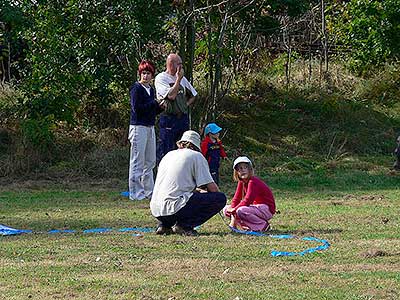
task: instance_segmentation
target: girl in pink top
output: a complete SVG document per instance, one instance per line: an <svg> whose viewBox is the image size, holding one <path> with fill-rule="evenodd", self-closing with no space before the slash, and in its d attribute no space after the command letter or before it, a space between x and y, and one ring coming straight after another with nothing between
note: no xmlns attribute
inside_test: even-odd
<svg viewBox="0 0 400 300"><path fill-rule="evenodd" d="M266 231L270 229L269 221L275 213L276 210L274 197L269 187L259 178L254 175L253 165L249 158L243 156L238 158L234 161L233 168L233 179L238 182L235 194L230 205L227 205L224 209L225 216L231 219L230 226L236 228L239 226L246 230L259 231Z"/></svg>

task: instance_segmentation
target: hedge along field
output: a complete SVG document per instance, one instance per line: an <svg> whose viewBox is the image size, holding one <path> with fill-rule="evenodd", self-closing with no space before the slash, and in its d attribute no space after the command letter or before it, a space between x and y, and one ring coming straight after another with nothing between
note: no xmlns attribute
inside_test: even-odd
<svg viewBox="0 0 400 300"><path fill-rule="evenodd" d="M0 188L0 223L19 229L32 229L34 233L0 238L0 299L260 299L398 299L400 278L399 204L400 192L398 188L399 175L383 168L374 172L357 170L291 175L272 173L270 177L260 172L261 177L266 178L275 193L279 212L272 221L272 234L291 234L300 237L311 236L328 240L332 246L327 250L303 256L285 257L271 257L271 250L300 251L320 244L299 239L279 239L232 234L218 215L201 227L199 237L157 236L153 233L134 234L130 232L118 232L117 229L127 227L156 227L156 220L150 215L148 201L132 202L118 195L126 183L119 182L69 185L43 184L36 182L11 184ZM227 177L223 177L221 189L231 197L235 188ZM83 229L110 227L116 230L105 233L83 233ZM47 234L50 229L75 229L75 234Z"/></svg>

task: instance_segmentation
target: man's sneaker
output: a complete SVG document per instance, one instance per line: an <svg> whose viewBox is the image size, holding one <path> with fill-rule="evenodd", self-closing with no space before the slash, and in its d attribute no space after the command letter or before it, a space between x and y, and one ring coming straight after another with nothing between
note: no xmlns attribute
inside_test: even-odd
<svg viewBox="0 0 400 300"><path fill-rule="evenodd" d="M172 232L176 234L183 235L185 231L182 227L176 224L176 226L175 224L172 228Z"/></svg>
<svg viewBox="0 0 400 300"><path fill-rule="evenodd" d="M172 228L173 233L185 236L197 236L199 235L197 231L193 229L185 229L180 226L176 224Z"/></svg>
<svg viewBox="0 0 400 300"><path fill-rule="evenodd" d="M160 227L159 225L155 232L158 235L168 235L172 233L172 229L168 227L165 227L160 225Z"/></svg>
<svg viewBox="0 0 400 300"><path fill-rule="evenodd" d="M186 230L183 235L186 236L199 236L199 234L196 230L192 229L190 230Z"/></svg>

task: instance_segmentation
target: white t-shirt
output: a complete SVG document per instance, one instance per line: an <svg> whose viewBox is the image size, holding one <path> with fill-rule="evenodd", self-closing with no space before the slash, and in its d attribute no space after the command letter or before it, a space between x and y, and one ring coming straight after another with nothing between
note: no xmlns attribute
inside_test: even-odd
<svg viewBox="0 0 400 300"><path fill-rule="evenodd" d="M164 71L164 72L158 74L155 78L155 82L156 96L158 100L162 100L165 99L172 86L175 82L176 80L176 76L171 75ZM190 90L191 94L195 97L198 93L197 92L187 79L183 77L180 83L181 86L186 89Z"/></svg>
<svg viewBox="0 0 400 300"><path fill-rule="evenodd" d="M189 199L192 195L195 188L213 182L206 159L201 153L193 150L184 148L171 151L166 154L160 162L153 192L150 204L152 215L156 217L173 215L186 205Z"/></svg>
<svg viewBox="0 0 400 300"><path fill-rule="evenodd" d="M141 84L143 87L147 92L150 97L151 90L151 87L150 86L146 86L142 84Z"/></svg>

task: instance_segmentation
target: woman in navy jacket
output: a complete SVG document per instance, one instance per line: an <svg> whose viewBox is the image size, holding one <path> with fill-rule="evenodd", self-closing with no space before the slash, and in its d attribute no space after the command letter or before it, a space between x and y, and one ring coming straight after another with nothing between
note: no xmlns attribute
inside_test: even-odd
<svg viewBox="0 0 400 300"><path fill-rule="evenodd" d="M154 128L156 115L163 110L155 99L155 93L153 88L150 84L155 74L155 66L149 61L143 61L139 64L138 73L141 79L130 87L130 95L131 111L129 131L128 137L131 144L130 155L129 178L129 198L132 200L140 200L151 198L154 185L153 172L156 162L156 141Z"/></svg>

